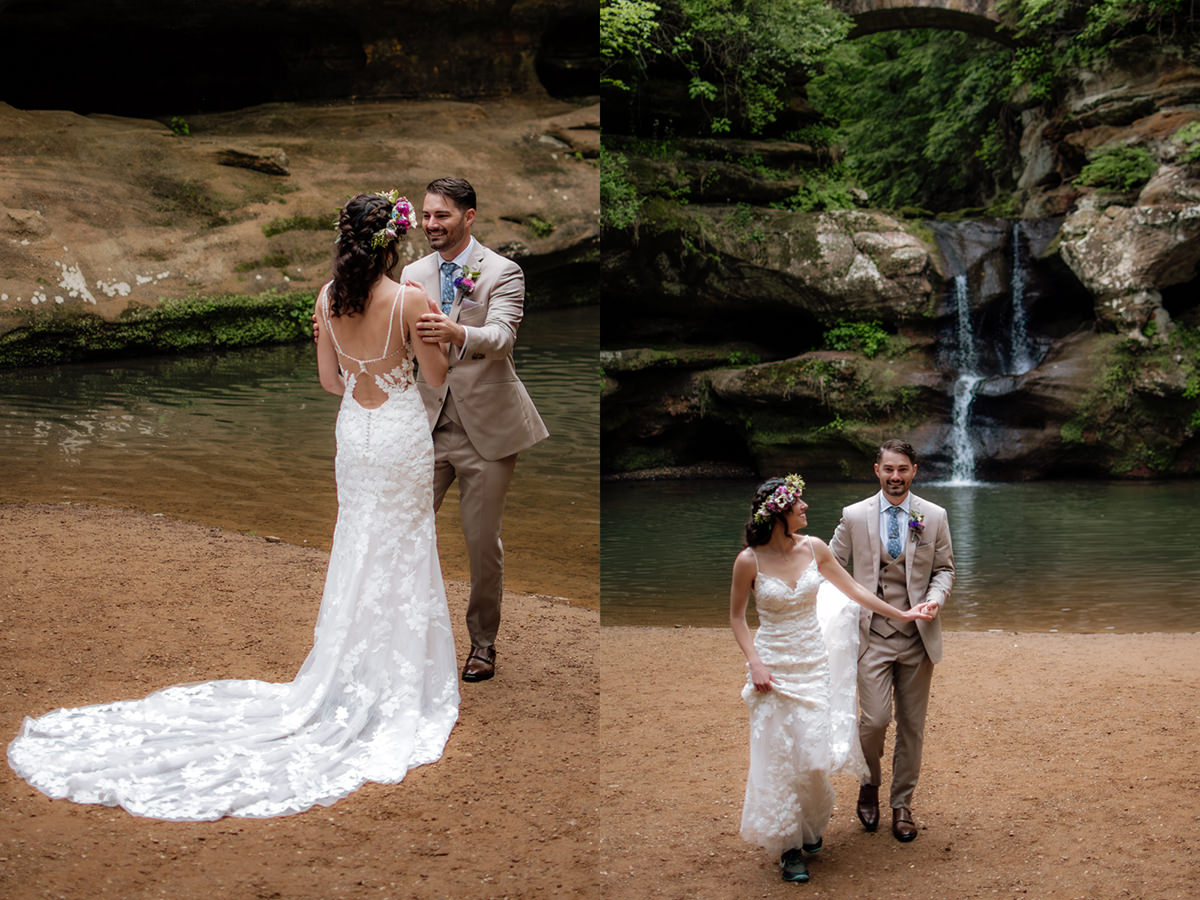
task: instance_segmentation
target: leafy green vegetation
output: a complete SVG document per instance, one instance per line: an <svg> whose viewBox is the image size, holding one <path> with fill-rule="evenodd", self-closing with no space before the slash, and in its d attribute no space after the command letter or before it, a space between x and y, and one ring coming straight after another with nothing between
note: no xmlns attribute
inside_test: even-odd
<svg viewBox="0 0 1200 900"><path fill-rule="evenodd" d="M533 235L538 238L544 238L553 233L556 227L553 223L543 219L536 215L531 215L527 223Z"/></svg>
<svg viewBox="0 0 1200 900"><path fill-rule="evenodd" d="M1172 136L1172 140L1183 146L1183 152L1181 156L1181 161L1187 163L1200 162L1200 121L1192 121L1181 128Z"/></svg>
<svg viewBox="0 0 1200 900"><path fill-rule="evenodd" d="M93 314L76 312L60 315L35 316L28 325L0 335L0 368L58 364L94 358L197 352L214 349L311 340L311 312L316 298L310 291L281 293L269 292L259 295L228 295L170 300L155 308L128 308L115 323Z"/></svg>
<svg viewBox="0 0 1200 900"><path fill-rule="evenodd" d="M980 204L997 186L994 173L1016 148L1009 149L1001 127L1010 80L1011 53L999 45L961 33L917 30L872 35L840 44L827 55L823 69L807 86L810 99L838 128L838 142L846 147L844 181L853 179L869 192L871 205L892 208L909 205L941 210Z"/></svg>
<svg viewBox="0 0 1200 900"><path fill-rule="evenodd" d="M1122 191L1128 191L1145 183L1157 170L1158 165L1153 155L1143 146L1106 148L1097 152L1084 167L1076 179L1076 184L1111 188Z"/></svg>
<svg viewBox="0 0 1200 900"><path fill-rule="evenodd" d="M1072 418L1059 429L1065 443L1101 448L1108 453L1110 471L1116 475L1170 472L1178 452L1200 427L1200 330L1177 324L1149 343L1113 335L1104 337L1094 357L1095 377ZM1164 396L1163 385L1173 383L1177 386Z"/></svg>
<svg viewBox="0 0 1200 900"><path fill-rule="evenodd" d="M633 226L637 221L642 202L635 187L627 178L628 159L622 154L609 152L602 147L600 154L601 226L619 230Z"/></svg>
<svg viewBox="0 0 1200 900"><path fill-rule="evenodd" d="M637 92L652 60L684 75L688 96L696 104L710 133L761 133L788 104L792 91L791 79L812 69L823 53L850 33L851 20L821 0L665 0L660 4L637 0L603 0L601 7L601 52L605 65L601 84L620 92Z"/></svg>
<svg viewBox="0 0 1200 900"><path fill-rule="evenodd" d="M826 210L842 210L855 208L857 204L854 194L855 184L844 165L837 165L824 169L806 171L806 181L796 192L784 201L773 203L772 207L804 212Z"/></svg>
<svg viewBox="0 0 1200 900"><path fill-rule="evenodd" d="M603 0L600 9L600 49L604 67L601 76L601 85L623 91L631 91L633 86L617 75L624 70L632 71L634 79L644 75L648 59L662 52L650 41L658 27L656 17L660 9L658 4L644 0Z"/></svg>
<svg viewBox="0 0 1200 900"><path fill-rule="evenodd" d="M843 322L825 331L824 337L825 346L832 350L859 352L871 359L890 346L891 337L877 321L867 322Z"/></svg>
<svg viewBox="0 0 1200 900"><path fill-rule="evenodd" d="M168 125L172 132L178 136L190 136L190 127L187 121L181 117L176 116L170 118Z"/></svg>
<svg viewBox="0 0 1200 900"><path fill-rule="evenodd" d="M1185 54L1196 42L1198 23L1187 0L1000 0L998 8L1015 47L959 32L931 30L887 31L846 41L850 19L816 0L603 0L601 49L626 102L633 110L644 87L649 89L642 131L657 136L696 131L780 137L812 146L835 164L816 168L796 195L777 206L798 210L853 208L856 188L867 191L867 203L878 208L919 208L938 213L970 208L998 215L1017 209L1012 180L1017 163L1021 112L1032 102L1056 102L1079 68L1099 66L1152 40L1156 52ZM818 115L786 132L777 124L786 105L804 95ZM1184 162L1200 162L1200 127L1181 130L1175 139ZM1079 184L1130 183L1125 170L1107 172L1108 159ZM684 106L675 117L662 111L666 84L673 84ZM775 177L750 156L735 161L763 179Z"/></svg>
<svg viewBox="0 0 1200 900"><path fill-rule="evenodd" d="M1127 39L1147 35L1156 37L1161 50L1168 51L1168 39L1177 35L1191 11L1186 0L999 0L997 10L1023 44L1015 53L1012 74L1013 90L1026 90L1032 100L1048 100L1070 71L1092 66L1114 54Z"/></svg>

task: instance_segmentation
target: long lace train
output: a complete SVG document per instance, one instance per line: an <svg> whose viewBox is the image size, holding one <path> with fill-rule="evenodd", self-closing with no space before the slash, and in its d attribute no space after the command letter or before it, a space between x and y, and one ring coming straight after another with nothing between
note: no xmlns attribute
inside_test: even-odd
<svg viewBox="0 0 1200 900"><path fill-rule="evenodd" d="M364 408L354 396L355 376L350 374L337 421L338 520L312 649L292 683L277 684L250 680L224 680L170 687L145 698L53 712L26 721L7 752L11 767L49 796L122 807L133 814L171 820L207 820L226 816L278 816L337 801L367 781L398 782L411 767L437 760L456 721L459 700L455 654L436 546L432 501L433 450L426 415L413 384L411 352L407 345L398 366L368 377L387 399L376 408Z"/></svg>

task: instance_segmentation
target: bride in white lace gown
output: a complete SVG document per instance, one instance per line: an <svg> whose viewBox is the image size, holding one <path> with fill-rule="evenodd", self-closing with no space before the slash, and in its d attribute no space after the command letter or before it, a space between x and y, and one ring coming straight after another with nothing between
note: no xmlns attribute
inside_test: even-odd
<svg viewBox="0 0 1200 900"><path fill-rule="evenodd" d="M413 378L414 355L429 381L439 384L447 371L444 348L411 340L416 321L429 302L419 286L397 284L383 274L397 262L396 240L412 220L412 206L394 194L355 196L341 212L333 282L321 291L315 311L323 323L317 351L322 386L343 396L336 423L338 516L312 650L291 683L280 684L249 680L225 680L174 686L142 699L57 711L26 721L7 751L11 767L31 784L51 797L120 806L134 814L168 820L210 820L225 816L274 817L337 801L368 781L398 783L410 768L438 760L459 713L456 660L435 539L432 484L434 458L428 421Z"/></svg>
<svg viewBox="0 0 1200 900"><path fill-rule="evenodd" d="M819 852L835 801L830 774L845 771L861 777L867 772L858 738L856 680L859 619L857 603L895 619L931 618L922 606L900 612L860 587L818 538L796 534L807 525L803 478L793 475L768 480L756 491L745 533L746 546L734 562L729 616L733 633L748 662L747 682L742 692L750 716L750 762L741 823L741 837L780 856L785 881L808 881L804 855ZM760 625L752 637L745 616L752 590Z"/></svg>

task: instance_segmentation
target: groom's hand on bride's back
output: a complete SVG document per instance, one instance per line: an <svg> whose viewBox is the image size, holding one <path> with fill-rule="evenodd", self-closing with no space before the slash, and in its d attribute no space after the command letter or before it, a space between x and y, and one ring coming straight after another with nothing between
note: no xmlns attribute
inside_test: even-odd
<svg viewBox="0 0 1200 900"><path fill-rule="evenodd" d="M312 315L312 330L314 343L318 343L320 333L319 320L315 311Z"/></svg>

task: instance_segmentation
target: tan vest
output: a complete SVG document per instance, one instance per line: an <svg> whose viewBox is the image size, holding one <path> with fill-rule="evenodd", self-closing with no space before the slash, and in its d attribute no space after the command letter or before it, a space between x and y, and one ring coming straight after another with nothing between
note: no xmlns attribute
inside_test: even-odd
<svg viewBox="0 0 1200 900"><path fill-rule="evenodd" d="M891 606L901 610L909 609L911 605L909 600L903 551L900 557L890 559L885 551L882 556L877 589L877 595ZM915 622L899 622L876 613L872 617L870 628L876 633L885 637L897 632L907 636L913 636L917 630Z"/></svg>

